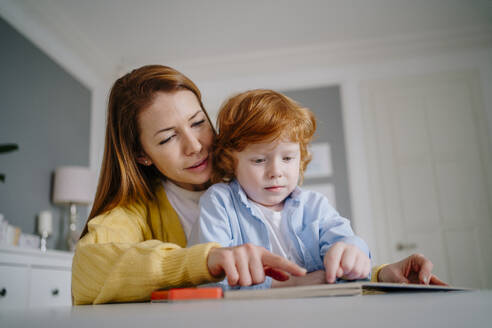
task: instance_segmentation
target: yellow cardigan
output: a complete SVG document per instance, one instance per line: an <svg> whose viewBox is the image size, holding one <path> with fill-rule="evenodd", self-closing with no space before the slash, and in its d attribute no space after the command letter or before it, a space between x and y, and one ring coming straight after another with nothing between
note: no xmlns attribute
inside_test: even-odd
<svg viewBox="0 0 492 328"><path fill-rule="evenodd" d="M207 257L211 248L221 246L216 243L201 244L186 249L186 237L178 217L168 200L163 187L160 184L156 192L158 202L146 204L137 203L124 207L117 207L92 219L88 225L88 232L77 244L72 265L72 295L74 304L96 304L112 302L149 301L151 292L160 288L196 285L208 282L221 281L223 277L215 278L209 274L207 263Z"/></svg>

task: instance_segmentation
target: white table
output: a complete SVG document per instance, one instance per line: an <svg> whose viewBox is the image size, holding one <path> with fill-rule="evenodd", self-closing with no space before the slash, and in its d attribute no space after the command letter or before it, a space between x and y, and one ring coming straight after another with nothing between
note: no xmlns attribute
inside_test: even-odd
<svg viewBox="0 0 492 328"><path fill-rule="evenodd" d="M492 290L480 291L413 293L298 299L270 300L232 300L202 301L175 303L140 303L114 304L67 307L69 306L13 311L0 310L0 326L12 328L17 327L129 327L133 328L156 327L225 327L229 328L242 327L357 327L361 328L378 327L408 327L412 328L429 327L492 327Z"/></svg>

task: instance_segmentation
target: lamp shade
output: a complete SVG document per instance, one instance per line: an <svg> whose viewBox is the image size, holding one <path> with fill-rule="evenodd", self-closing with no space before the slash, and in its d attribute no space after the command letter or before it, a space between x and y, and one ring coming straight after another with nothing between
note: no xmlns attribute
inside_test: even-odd
<svg viewBox="0 0 492 328"><path fill-rule="evenodd" d="M56 168L55 173L53 191L53 203L58 204L74 203L77 204L88 204L93 201L95 191L96 179L95 173L87 167L75 166L64 166Z"/></svg>

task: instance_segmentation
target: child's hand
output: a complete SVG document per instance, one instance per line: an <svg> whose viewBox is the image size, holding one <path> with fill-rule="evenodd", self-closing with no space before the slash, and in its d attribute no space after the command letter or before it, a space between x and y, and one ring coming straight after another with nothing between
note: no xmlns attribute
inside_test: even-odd
<svg viewBox="0 0 492 328"><path fill-rule="evenodd" d="M342 278L349 280L362 279L367 278L370 272L370 260L367 255L356 246L337 241L326 253L324 259L324 265L326 273L326 283L334 283L337 278Z"/></svg>

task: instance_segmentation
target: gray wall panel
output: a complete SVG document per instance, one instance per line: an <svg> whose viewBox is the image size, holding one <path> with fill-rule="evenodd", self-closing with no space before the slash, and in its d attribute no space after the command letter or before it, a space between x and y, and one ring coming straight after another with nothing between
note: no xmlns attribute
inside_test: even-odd
<svg viewBox="0 0 492 328"><path fill-rule="evenodd" d="M349 219L351 218L351 208L348 179L346 157L340 90L339 86L332 86L295 90L290 90L282 92L294 100L313 111L317 120L317 129L313 143L322 142L329 142L331 149L333 175L329 177L305 179L304 184L307 186L312 184L331 183L335 186L336 206L341 215Z"/></svg>
<svg viewBox="0 0 492 328"><path fill-rule="evenodd" d="M18 226L26 233L36 233L36 214L42 210L52 210L54 218L54 235L49 239L48 247L64 249L63 232L59 230L67 227L60 223L60 216L65 209L51 204L51 185L52 173L57 166L66 165L89 165L90 112L91 94L89 90L65 71L57 64L4 21L0 18L0 39L2 43L0 54L0 143L16 143L20 146L17 152L0 154L0 172L6 173L6 183L0 183L0 211L11 224ZM88 209L82 208L81 215L84 222Z"/></svg>

